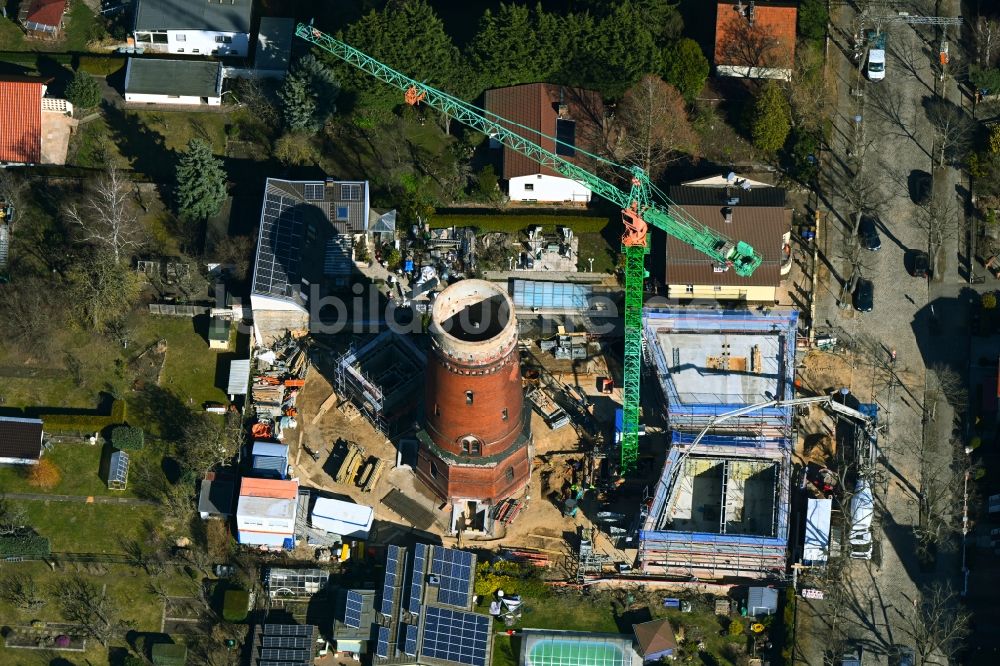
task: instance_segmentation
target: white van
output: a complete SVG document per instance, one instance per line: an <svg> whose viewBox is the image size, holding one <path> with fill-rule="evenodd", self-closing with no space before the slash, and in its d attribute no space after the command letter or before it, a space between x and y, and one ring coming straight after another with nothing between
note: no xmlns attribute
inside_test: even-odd
<svg viewBox="0 0 1000 666"><path fill-rule="evenodd" d="M866 70L867 78L871 81L879 81L885 79L886 53L884 49L869 49Z"/></svg>
<svg viewBox="0 0 1000 666"><path fill-rule="evenodd" d="M849 540L850 544L850 557L857 559L871 559L872 547L872 540L871 527L874 515L875 504L870 483L865 479L859 479L856 485L854 495L851 500L849 508L850 530Z"/></svg>

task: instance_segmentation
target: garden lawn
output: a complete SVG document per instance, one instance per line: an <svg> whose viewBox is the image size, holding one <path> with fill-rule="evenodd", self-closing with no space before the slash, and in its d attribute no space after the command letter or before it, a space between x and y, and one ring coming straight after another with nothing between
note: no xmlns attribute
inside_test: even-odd
<svg viewBox="0 0 1000 666"><path fill-rule="evenodd" d="M50 539L52 552L91 553L105 553L122 554L123 550L119 541L123 538L143 539L148 530L144 523L148 521L159 522L158 507L74 502L44 501L24 501L18 503L26 509L30 524L40 535Z"/></svg>
<svg viewBox="0 0 1000 666"><path fill-rule="evenodd" d="M55 443L48 451L44 452L43 457L55 463L61 474L60 482L53 488L44 490L31 486L28 482L29 466L0 466L0 488L9 493L37 493L82 496L132 496L131 483L126 491L108 490L106 482L108 458L112 449L109 444L99 443L93 446L80 441L80 443ZM153 457L157 454L148 448L138 451L128 451L132 464L143 457Z"/></svg>
<svg viewBox="0 0 1000 666"><path fill-rule="evenodd" d="M590 271L590 265L587 258L593 258L593 273L611 273L615 270L620 247L613 247L608 241L605 234L599 233L577 233L578 243L578 269L582 271Z"/></svg>

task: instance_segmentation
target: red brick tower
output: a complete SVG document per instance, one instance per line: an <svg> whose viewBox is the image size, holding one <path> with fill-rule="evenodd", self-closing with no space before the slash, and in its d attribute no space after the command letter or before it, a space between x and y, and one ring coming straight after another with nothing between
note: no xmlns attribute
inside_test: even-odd
<svg viewBox="0 0 1000 666"><path fill-rule="evenodd" d="M506 293L491 283L481 280L464 280L450 286L438 295L433 305L431 321L432 350L427 363L425 403L426 424L420 435L417 475L446 500L471 500L493 502L513 495L525 487L530 477L530 410L524 410L519 360L517 326L511 300Z"/></svg>

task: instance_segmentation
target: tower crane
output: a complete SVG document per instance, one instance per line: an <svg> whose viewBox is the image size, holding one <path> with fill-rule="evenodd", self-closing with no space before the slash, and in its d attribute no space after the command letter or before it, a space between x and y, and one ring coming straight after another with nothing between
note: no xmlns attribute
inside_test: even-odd
<svg viewBox="0 0 1000 666"><path fill-rule="evenodd" d="M638 166L626 167L613 165L629 172L630 189L626 191L519 134L511 128L519 125L405 75L355 48L309 25L298 23L295 34L349 64L403 92L405 101L412 105L423 103L566 177L583 183L592 191L620 208L625 229L622 238L625 284L624 315L624 350L622 398L623 418L620 473L625 474L634 468L638 454L641 366L642 356L642 309L644 281L648 275L644 265L648 247L647 230L653 226L692 246L712 259L720 270L732 269L740 276L749 277L763 261L752 246L742 241L735 241L702 224L671 202L661 204L654 201L648 175ZM541 135L537 128L525 128Z"/></svg>

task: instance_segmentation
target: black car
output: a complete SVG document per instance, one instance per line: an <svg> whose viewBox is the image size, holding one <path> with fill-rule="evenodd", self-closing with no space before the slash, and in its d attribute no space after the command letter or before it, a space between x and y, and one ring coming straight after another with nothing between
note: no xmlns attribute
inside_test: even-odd
<svg viewBox="0 0 1000 666"><path fill-rule="evenodd" d="M881 247L881 240L877 230L874 217L862 216L859 225L859 235L862 246L866 249L872 251L878 251Z"/></svg>
<svg viewBox="0 0 1000 666"><path fill-rule="evenodd" d="M869 312L873 310L873 284L871 280L865 279L860 279L855 288L853 295L853 301L855 309L860 312Z"/></svg>
<svg viewBox="0 0 1000 666"><path fill-rule="evenodd" d="M923 171L914 171L912 178L912 198L914 202L919 205L926 205L931 199L933 181L931 174Z"/></svg>
<svg viewBox="0 0 1000 666"><path fill-rule="evenodd" d="M923 251L918 251L913 255L911 276L925 278L929 275L929 257L927 253Z"/></svg>

